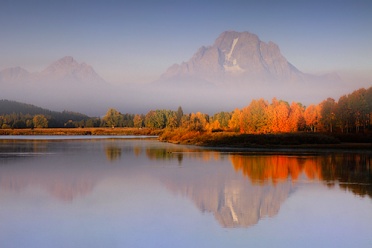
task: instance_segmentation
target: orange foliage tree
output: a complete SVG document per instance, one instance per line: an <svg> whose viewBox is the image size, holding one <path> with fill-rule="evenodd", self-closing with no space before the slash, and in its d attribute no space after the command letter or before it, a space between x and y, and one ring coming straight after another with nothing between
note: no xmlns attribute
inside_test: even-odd
<svg viewBox="0 0 372 248"><path fill-rule="evenodd" d="M267 110L268 122L268 128L271 132L275 133L282 132L288 132L289 130L288 120L290 111L290 108L287 102L283 101L278 101L275 97L272 101L272 104L268 106Z"/></svg>
<svg viewBox="0 0 372 248"><path fill-rule="evenodd" d="M231 118L228 123L228 127L232 130L237 132L238 131L240 130L241 122L241 112L237 107L233 112L231 116Z"/></svg>
<svg viewBox="0 0 372 248"><path fill-rule="evenodd" d="M299 103L293 102L290 107L290 114L288 119L289 125L289 131L292 132L296 132L304 129L306 124L304 117L304 107Z"/></svg>
<svg viewBox="0 0 372 248"><path fill-rule="evenodd" d="M252 100L252 101L249 106L245 107L242 111L242 115L241 128L240 127L241 132L246 133L264 133L268 132L267 125L267 111L266 111L268 104L265 100L261 99L257 100Z"/></svg>
<svg viewBox="0 0 372 248"><path fill-rule="evenodd" d="M316 132L317 130L319 115L319 109L318 107L314 105L311 105L307 107L304 112L304 117L306 125L311 131Z"/></svg>

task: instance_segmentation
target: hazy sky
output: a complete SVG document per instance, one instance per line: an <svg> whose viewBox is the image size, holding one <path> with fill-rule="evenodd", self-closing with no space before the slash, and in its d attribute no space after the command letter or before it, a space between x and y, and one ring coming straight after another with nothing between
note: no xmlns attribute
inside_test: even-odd
<svg viewBox="0 0 372 248"><path fill-rule="evenodd" d="M289 61L302 71L312 73L335 71L346 71L359 74L372 81L372 0L328 1L324 0L290 1L265 0L251 1L247 0L213 1L190 0L176 1L140 1L94 1L64 0L59 1L45 0L0 0L0 22L1 26L0 45L0 70L9 67L20 66L32 72L39 71L52 62L67 55L73 56L78 62L85 62L93 66L97 72L107 81L116 83L123 82L147 82L157 79L170 65L189 60L201 45L211 45L221 32L228 30L247 31L257 34L264 42L272 41L279 45L282 53Z"/></svg>

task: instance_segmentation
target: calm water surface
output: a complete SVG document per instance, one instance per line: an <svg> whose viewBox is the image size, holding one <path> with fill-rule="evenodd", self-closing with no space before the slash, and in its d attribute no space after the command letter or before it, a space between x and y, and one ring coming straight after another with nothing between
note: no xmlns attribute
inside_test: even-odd
<svg viewBox="0 0 372 248"><path fill-rule="evenodd" d="M155 140L133 139L83 138L51 137L47 140L41 137L7 140L2 137L0 141L0 247L8 248L15 247L169 247L372 247L372 156L368 153L355 154L351 153L293 154L244 153L239 154L209 151L204 149L160 143Z"/></svg>

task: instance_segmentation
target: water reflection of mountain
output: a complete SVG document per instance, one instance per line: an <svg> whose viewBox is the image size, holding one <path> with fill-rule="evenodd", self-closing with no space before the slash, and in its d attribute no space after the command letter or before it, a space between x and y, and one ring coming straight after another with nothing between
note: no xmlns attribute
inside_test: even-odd
<svg viewBox="0 0 372 248"><path fill-rule="evenodd" d="M247 180L227 168L219 173L222 173L209 175L209 173L198 177L187 177L187 180L182 180L172 178L166 181L167 188L174 192L178 193L191 199L202 212L209 212L213 214L222 227L248 227L257 223L262 217L273 217L279 212L280 206L288 197L292 189L292 185L289 181L280 183L275 186L273 184L261 185L253 185Z"/></svg>
<svg viewBox="0 0 372 248"><path fill-rule="evenodd" d="M291 180L284 180L275 184L268 182L261 184L254 184L241 173L234 171L231 167L226 165L223 160L227 159L227 155L222 155L217 152L202 151L204 152L188 152L184 153L184 159L198 161L195 165L189 167L187 163L180 172L169 175L163 173L160 177L170 191L182 195L192 200L199 209L203 212L212 213L221 226L226 227L248 227L257 223L261 218L274 216L279 212L280 206L288 197L291 192L294 189Z"/></svg>
<svg viewBox="0 0 372 248"><path fill-rule="evenodd" d="M0 189L8 191L14 191L19 192L32 185L34 187L36 186L46 190L55 197L63 201L72 202L74 199L88 195L93 189L99 180L99 176L95 173L91 173L87 170L78 170L80 169L69 170L57 169L52 167L42 166L32 166L32 168L28 168L0 167Z"/></svg>
<svg viewBox="0 0 372 248"><path fill-rule="evenodd" d="M91 161L96 160L95 156L102 157L101 154L87 155L86 159L76 152L76 147L79 143L76 141L72 142L68 142L40 140L1 140L0 165L0 189L13 192L21 192L29 187L38 188L46 191L56 198L66 202L72 202L74 199L88 195L102 178L102 173L105 168L100 169L95 167Z"/></svg>

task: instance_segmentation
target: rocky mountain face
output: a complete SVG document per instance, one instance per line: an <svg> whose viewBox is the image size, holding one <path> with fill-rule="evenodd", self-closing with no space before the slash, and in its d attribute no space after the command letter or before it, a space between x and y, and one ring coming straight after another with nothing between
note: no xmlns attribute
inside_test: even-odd
<svg viewBox="0 0 372 248"><path fill-rule="evenodd" d="M257 35L247 32L225 31L209 46L203 46L193 55L189 61L173 65L166 70L157 81L153 82L154 92L159 88L161 93L165 92L179 101L182 106L212 106L216 109L233 109L239 106L245 106L253 99L263 98L269 101L275 97L290 102L294 101L307 105L317 103L329 97L337 97L343 94L348 87L336 74L314 75L300 71L283 56L278 46L271 41L267 43L260 40ZM202 111L211 112L215 111L212 107L202 109Z"/></svg>
<svg viewBox="0 0 372 248"><path fill-rule="evenodd" d="M257 35L247 32L225 31L215 41L213 45L206 47L201 47L188 62L172 65L161 77L160 82L173 82L186 81L189 79L203 81L211 83L215 85L227 84L230 86L236 84L242 84L251 85L257 83L261 84L264 83L276 84L281 83L297 83L314 79L320 79L316 76L307 74L300 71L293 65L287 61L285 57L281 54L279 47L275 43L271 42L266 43L260 40Z"/></svg>

